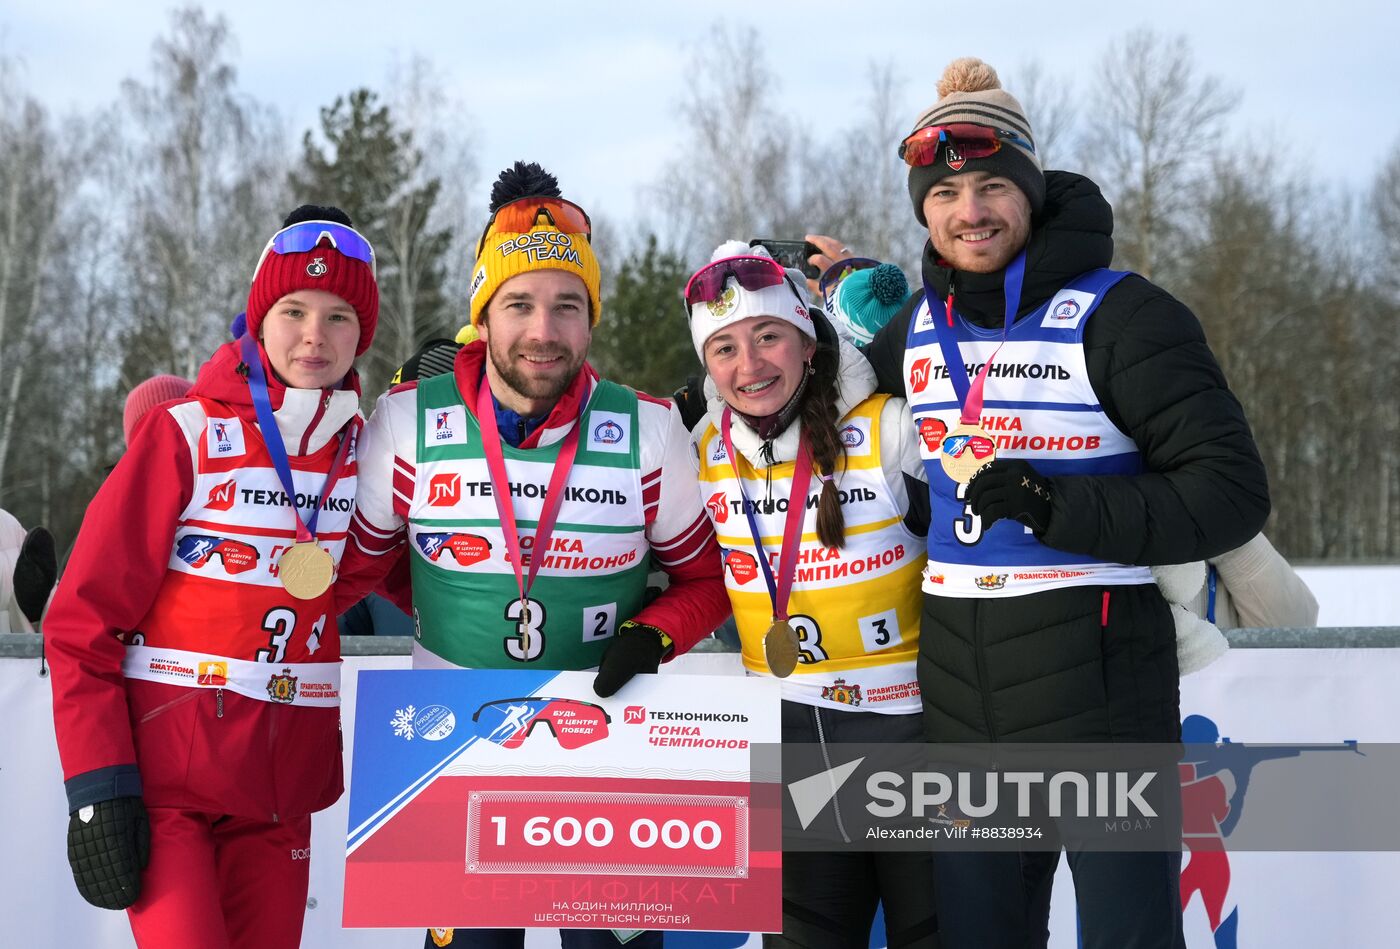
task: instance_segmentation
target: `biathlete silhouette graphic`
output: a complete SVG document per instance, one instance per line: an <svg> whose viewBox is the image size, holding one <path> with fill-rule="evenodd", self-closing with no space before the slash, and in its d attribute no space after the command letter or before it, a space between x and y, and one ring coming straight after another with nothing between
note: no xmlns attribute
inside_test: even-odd
<svg viewBox="0 0 1400 949"><path fill-rule="evenodd" d="M1216 949L1237 949L1239 906L1234 906L1224 913L1229 901L1230 867L1225 841L1240 821L1253 768L1266 761L1296 757L1307 751L1348 751L1361 754L1354 739L1335 744L1250 747L1233 743L1222 736L1216 723L1206 716L1192 714L1182 720L1182 740L1186 746L1186 756L1179 766L1182 794L1183 844L1189 856L1181 872L1180 888L1183 913L1198 893L1208 918Z"/></svg>

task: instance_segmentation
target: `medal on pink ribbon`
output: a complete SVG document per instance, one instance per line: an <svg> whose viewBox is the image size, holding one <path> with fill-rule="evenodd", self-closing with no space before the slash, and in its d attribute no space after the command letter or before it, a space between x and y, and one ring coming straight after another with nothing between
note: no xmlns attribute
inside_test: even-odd
<svg viewBox="0 0 1400 949"><path fill-rule="evenodd" d="M591 392L585 391L579 407L579 416L564 438L548 484L534 536L533 551L527 573L522 571L520 539L489 382L484 371L475 402L478 423L483 437L483 448L492 485L492 491L503 533L508 556L513 568L520 597L517 630L522 661L531 661L544 653L542 648L536 649L532 637L533 618L529 594L550 542L564 494L564 489L576 456L584 412Z"/></svg>
<svg viewBox="0 0 1400 949"><path fill-rule="evenodd" d="M960 408L959 424L943 436L939 446L941 466L950 479L959 484L967 484L979 470L993 462L996 457L995 440L981 425L986 377L1016 320L1024 275L1025 255L1024 249L1008 264L1004 284L1005 310L1002 341L979 370L975 379L969 380L953 324L953 296L950 290L946 305L946 322L934 321L938 341ZM926 299L930 308L935 297L926 282Z"/></svg>
<svg viewBox="0 0 1400 949"><path fill-rule="evenodd" d="M795 575L803 523L807 508L806 502L812 474L812 463L805 434L801 434L785 518L782 546L780 550L776 578L773 573L754 514L755 505L748 500L730 433L732 413L726 406L720 422L726 453L743 501L742 505L772 604L772 623L763 638L764 660L775 677L785 678L792 674L801 658L799 636L789 621L787 608Z"/></svg>
<svg viewBox="0 0 1400 949"><path fill-rule="evenodd" d="M940 462L945 472L956 482L962 484L968 483L976 472L995 459L995 443L979 424L968 424L964 422L943 438L940 448Z"/></svg>

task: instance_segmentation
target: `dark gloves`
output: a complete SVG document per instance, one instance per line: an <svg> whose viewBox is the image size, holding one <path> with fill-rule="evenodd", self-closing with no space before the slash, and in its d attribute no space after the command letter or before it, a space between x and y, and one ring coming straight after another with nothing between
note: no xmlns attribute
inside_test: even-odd
<svg viewBox="0 0 1400 949"><path fill-rule="evenodd" d="M966 499L973 513L980 516L983 530L989 529L998 519L1009 518L1018 521L1040 534L1048 528L1051 511L1051 480L1037 473L1028 462L1018 459L994 461L976 474L968 485Z"/></svg>
<svg viewBox="0 0 1400 949"><path fill-rule="evenodd" d="M657 628L628 621L623 623L602 657L593 687L599 697L611 697L637 673L656 673L660 663L671 647L669 638Z"/></svg>
<svg viewBox="0 0 1400 949"><path fill-rule="evenodd" d="M21 611L31 623L39 621L57 577L57 565L54 538L46 528L36 526L27 533L17 557L13 573L14 598Z"/></svg>
<svg viewBox="0 0 1400 949"><path fill-rule="evenodd" d="M117 910L124 909L135 903L141 892L141 871L147 866L150 856L150 829L146 811L140 797L123 796L82 807L71 815L68 833L68 858L78 890L85 900L99 908Z"/></svg>

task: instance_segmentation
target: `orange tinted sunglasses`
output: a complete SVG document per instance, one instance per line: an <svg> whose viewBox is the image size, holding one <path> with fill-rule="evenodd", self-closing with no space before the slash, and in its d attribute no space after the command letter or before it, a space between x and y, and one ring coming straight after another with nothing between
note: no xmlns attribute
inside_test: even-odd
<svg viewBox="0 0 1400 949"><path fill-rule="evenodd" d="M528 196L503 205L493 212L478 243L478 256L487 236L494 231L504 233L527 233L539 224L542 216L557 230L566 234L583 234L591 241L591 222L586 212L574 203L558 197Z"/></svg>

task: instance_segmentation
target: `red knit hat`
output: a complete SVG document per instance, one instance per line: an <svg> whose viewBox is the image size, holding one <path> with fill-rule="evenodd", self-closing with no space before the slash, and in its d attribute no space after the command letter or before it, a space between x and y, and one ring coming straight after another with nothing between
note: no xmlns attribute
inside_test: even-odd
<svg viewBox="0 0 1400 949"><path fill-rule="evenodd" d="M256 337L265 316L282 296L304 289L322 290L339 296L354 308L361 328L355 356L361 355L369 348L377 326L379 299L375 274L371 264L340 252L329 237L322 237L315 247L303 252L276 253L270 240L253 278L246 309L248 330ZM304 205L289 214L278 234L297 224L309 222L324 222L354 229L349 216L336 207Z"/></svg>
<svg viewBox="0 0 1400 949"><path fill-rule="evenodd" d="M124 403L123 420L124 439L129 444L133 433L137 425L147 412L158 405L185 397L194 384L185 378L163 374L148 379L140 383L129 392Z"/></svg>

